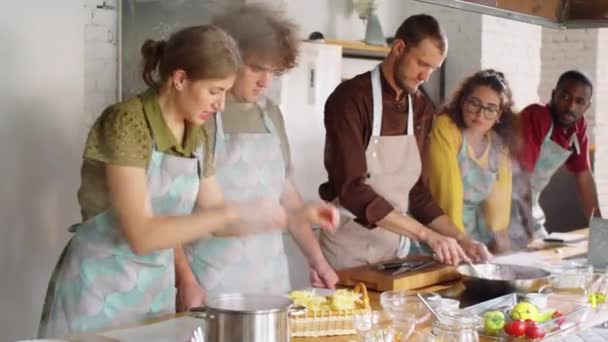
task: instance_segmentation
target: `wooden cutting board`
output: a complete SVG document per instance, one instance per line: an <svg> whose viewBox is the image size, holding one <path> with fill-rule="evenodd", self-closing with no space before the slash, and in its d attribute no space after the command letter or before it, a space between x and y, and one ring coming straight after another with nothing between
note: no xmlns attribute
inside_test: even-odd
<svg viewBox="0 0 608 342"><path fill-rule="evenodd" d="M347 286L353 286L358 283L364 283L368 289L372 289L377 291L402 290L416 289L459 279L460 277L455 267L437 263L419 270L404 272L394 276L391 274L394 270L379 271L376 265L369 265L346 269L337 271L339 278L339 284ZM431 260L426 257L409 257L404 260ZM393 260L396 261L404 261L402 260Z"/></svg>

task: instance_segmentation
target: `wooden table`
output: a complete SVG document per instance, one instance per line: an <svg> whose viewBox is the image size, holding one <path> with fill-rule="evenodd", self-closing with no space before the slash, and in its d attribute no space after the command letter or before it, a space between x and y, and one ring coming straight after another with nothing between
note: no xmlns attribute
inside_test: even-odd
<svg viewBox="0 0 608 342"><path fill-rule="evenodd" d="M573 244L555 245L548 247L540 241L536 241L530 244L530 251L526 252L536 257L540 257L547 262L557 261L565 259L580 257L584 256L587 251L587 241L585 241ZM292 342L358 342L357 336L350 335L348 336L320 337L314 338L292 338ZM428 287L418 290L421 292L444 292L464 286L460 280L446 284L441 284ZM608 308L600 315L593 315L593 319L588 320L581 326L569 332L579 331L600 323L608 319ZM413 342L421 338L425 332L431 329L428 322L416 328L415 335L408 340ZM369 291L370 302L373 309L380 309L379 298L379 292ZM583 236L588 236L588 229L579 229L570 233L577 233Z"/></svg>
<svg viewBox="0 0 608 342"><path fill-rule="evenodd" d="M576 244L560 246L555 246L547 247L541 243L537 242L530 244L531 251L524 253L528 253L547 262L558 261L562 259L584 256L587 250L587 243L584 241ZM450 293L461 293L464 288L464 284L460 281L456 281L450 283L434 285L417 290L421 292L439 292L443 294ZM608 320L608 306L607 308L588 316L584 324L572 330L567 331L570 333L588 328ZM292 342L358 342L357 336L353 335L347 336L324 337L312 338L292 338ZM414 335L407 341L414 342L419 341L425 332L430 329L430 322L417 326ZM103 338L98 335L87 334L87 338L74 338L75 341L85 341L106 342L115 340ZM379 299L380 292L369 291L370 300L372 308L380 310ZM588 229L582 229L573 232L588 236ZM181 316L182 315L172 315L163 319L168 319ZM161 318L148 322L151 323L158 322Z"/></svg>

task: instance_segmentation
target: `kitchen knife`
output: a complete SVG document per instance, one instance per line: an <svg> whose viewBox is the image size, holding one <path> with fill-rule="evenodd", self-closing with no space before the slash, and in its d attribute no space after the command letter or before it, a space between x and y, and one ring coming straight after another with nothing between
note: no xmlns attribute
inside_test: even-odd
<svg viewBox="0 0 608 342"><path fill-rule="evenodd" d="M392 262L380 264L376 267L379 271L390 270L399 269L405 267L414 267L419 266L425 263L425 261L403 261L399 262Z"/></svg>
<svg viewBox="0 0 608 342"><path fill-rule="evenodd" d="M413 266L404 266L390 274L394 276L405 272L416 271L417 271L432 265L436 263L434 260L432 261L420 262L420 264Z"/></svg>

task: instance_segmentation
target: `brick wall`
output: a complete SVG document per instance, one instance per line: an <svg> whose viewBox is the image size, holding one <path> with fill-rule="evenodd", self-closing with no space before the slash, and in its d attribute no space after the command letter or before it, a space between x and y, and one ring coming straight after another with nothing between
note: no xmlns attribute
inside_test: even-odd
<svg viewBox="0 0 608 342"><path fill-rule="evenodd" d="M567 70L573 69L577 69L587 73L595 80L598 79L597 61L598 61L598 29L585 29L559 30L547 28L543 28L543 39L541 51L542 64L541 73L541 83L538 90L541 102L547 102L550 100L551 92L555 85L560 74ZM596 112L595 100L587 114L587 118L589 122L590 134L590 139L594 141L594 136Z"/></svg>
<svg viewBox="0 0 608 342"><path fill-rule="evenodd" d="M84 2L85 20L85 105L84 113L92 123L107 106L116 102L118 89L117 78L118 53L117 20L117 0L106 1L98 0L87 0Z"/></svg>
<svg viewBox="0 0 608 342"><path fill-rule="evenodd" d="M540 82L541 57L540 55L542 30L539 26L501 18L483 15L481 31L481 69L493 68L504 72L511 86L516 108L522 108L531 103L538 101L537 89Z"/></svg>
<svg viewBox="0 0 608 342"><path fill-rule="evenodd" d="M542 101L548 101L552 90L560 74L569 69L579 69L589 74L593 79L595 88L592 105L586 114L589 124L590 139L595 145L595 161L594 170L600 204L603 213L608 213L608 136L605 132L608 127L608 98L602 95L608 93L608 29L592 29L558 30L543 28L541 83L538 91Z"/></svg>

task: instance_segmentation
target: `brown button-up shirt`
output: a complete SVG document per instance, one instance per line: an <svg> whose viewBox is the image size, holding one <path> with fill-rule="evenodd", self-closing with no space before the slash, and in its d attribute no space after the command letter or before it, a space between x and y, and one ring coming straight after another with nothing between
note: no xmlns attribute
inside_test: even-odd
<svg viewBox="0 0 608 342"><path fill-rule="evenodd" d="M394 207L365 183L367 172L366 157L365 153L372 134L373 107L370 71L341 83L326 101L324 121L326 130L326 140L324 161L328 176L328 181L320 186L319 191L321 198L328 201L338 198L341 205L357 217L356 221L369 228L375 227L376 222L385 217ZM381 132L382 136L402 135L406 133L408 105L406 96L400 101L396 100L397 94L382 74L381 81L383 104L383 114ZM422 223L427 224L444 213L434 201L422 175L410 192L409 197L410 214ZM434 114L434 106L425 95L418 91L412 95L414 118L414 132L422 155L426 149Z"/></svg>

